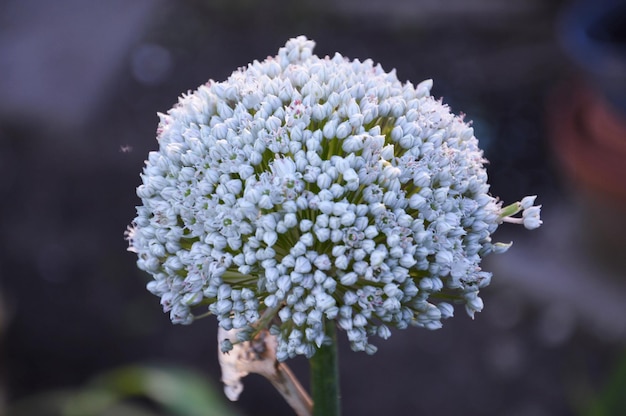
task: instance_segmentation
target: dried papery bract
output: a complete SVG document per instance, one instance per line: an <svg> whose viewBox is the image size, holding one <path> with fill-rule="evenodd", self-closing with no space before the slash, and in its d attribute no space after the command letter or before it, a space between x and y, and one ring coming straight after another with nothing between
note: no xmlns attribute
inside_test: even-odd
<svg viewBox="0 0 626 416"><path fill-rule="evenodd" d="M290 369L283 363L276 361L276 337L266 330L262 330L252 340L243 342L235 343L231 351L224 353L219 351L218 356L222 372L222 379L226 396L233 401L237 401L243 389L243 384L241 380L250 373L260 374L269 380L294 410L298 416L307 416L312 414L312 400L294 376ZM231 343L237 339L237 330L226 331L222 328L218 328L218 342L221 346L226 341Z"/></svg>

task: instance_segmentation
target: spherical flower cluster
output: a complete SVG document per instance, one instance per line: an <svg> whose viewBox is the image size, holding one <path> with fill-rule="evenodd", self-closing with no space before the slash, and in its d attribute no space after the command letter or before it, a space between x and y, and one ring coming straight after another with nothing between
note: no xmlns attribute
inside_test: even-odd
<svg viewBox="0 0 626 416"><path fill-rule="evenodd" d="M477 293L490 282L490 274L480 269L481 257L506 250L509 245L492 243L491 235L504 220L536 228L541 222L532 196L505 209L489 194L484 160L471 127L430 95L431 80L415 85L399 82L394 71L388 73L370 60L352 62L338 54L331 58L312 55L314 43L302 36L288 41L278 55L237 70L224 82L211 81L184 97L166 114L161 114L158 130L159 151L150 152L137 193L143 202L128 233L131 251L137 252L139 268L153 275L147 289L158 297L174 323L190 324L195 318L191 311L208 307L225 330L236 329L240 342L266 327L278 336L277 358L281 360L300 354L310 357L325 341L324 323L333 319L346 334L354 350L374 352L369 336L390 337L390 329L414 326L436 329L453 313L453 303L463 304L470 316L484 307ZM221 348L228 350L230 341L225 341ZM511 217L521 211L524 218Z"/></svg>

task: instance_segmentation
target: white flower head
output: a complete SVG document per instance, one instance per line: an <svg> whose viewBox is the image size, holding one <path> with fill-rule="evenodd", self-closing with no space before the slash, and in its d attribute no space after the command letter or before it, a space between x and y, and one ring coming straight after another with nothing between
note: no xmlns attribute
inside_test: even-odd
<svg viewBox="0 0 626 416"><path fill-rule="evenodd" d="M184 97L166 114L160 114L158 133L159 151L150 152L137 193L142 203L127 234L131 250L138 255L138 266L153 277L147 288L158 297L174 323L191 324L198 309L214 314L223 330L238 330L238 341L247 341L266 328L277 336L276 356L281 360L298 355L311 356L324 342L323 320L333 319L345 331L353 350L375 352L368 336L390 337L390 328L422 327L436 330L453 312L453 303L461 303L471 316L483 307L477 292L489 283L491 275L479 267L483 256L504 251L509 246L492 242L491 236L503 221L520 223L531 229L542 224L532 196L505 208L489 194L485 162L472 129L431 94L431 79L414 86L369 60L349 60L340 55L321 58L313 54L314 43L302 36L289 40L277 55L239 69L223 82L210 81Z"/></svg>

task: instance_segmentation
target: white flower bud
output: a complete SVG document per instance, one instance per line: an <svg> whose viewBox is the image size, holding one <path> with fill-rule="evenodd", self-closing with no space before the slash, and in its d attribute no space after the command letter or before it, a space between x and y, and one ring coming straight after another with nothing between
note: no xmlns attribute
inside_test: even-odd
<svg viewBox="0 0 626 416"><path fill-rule="evenodd" d="M452 305L446 302L442 302L437 305L437 307L440 311L441 315L441 318L448 319L446 318L452 317L454 313L454 309Z"/></svg>
<svg viewBox="0 0 626 416"><path fill-rule="evenodd" d="M394 146L391 144L384 146L381 152L381 158L386 161L390 161L393 159L394 155Z"/></svg>
<svg viewBox="0 0 626 416"><path fill-rule="evenodd" d="M348 265L349 262L347 257L344 255L339 255L335 260L335 267L340 270L344 270L347 269Z"/></svg>
<svg viewBox="0 0 626 416"><path fill-rule="evenodd" d="M354 285L357 281L358 280L358 276L355 272L350 272L345 274L340 277L340 283L345 286L350 286Z"/></svg>
<svg viewBox="0 0 626 416"><path fill-rule="evenodd" d="M294 270L299 273L306 273L310 272L312 268L310 263L309 260L304 257L300 257L296 258Z"/></svg>
<svg viewBox="0 0 626 416"><path fill-rule="evenodd" d="M352 127L349 122L342 122L337 128L336 133L335 133L337 138L342 139L346 137L351 133Z"/></svg>
<svg viewBox="0 0 626 416"><path fill-rule="evenodd" d="M317 178L316 182L318 187L321 189L327 189L331 186L332 182L332 178L326 172L322 172Z"/></svg>
<svg viewBox="0 0 626 416"><path fill-rule="evenodd" d="M335 137L336 133L337 124L337 120L329 120L324 126L322 130L323 134L326 139L331 139Z"/></svg>
<svg viewBox="0 0 626 416"><path fill-rule="evenodd" d="M267 296L264 301L265 305L269 308L273 308L277 306L278 302L278 300L276 296L272 294L272 295Z"/></svg>
<svg viewBox="0 0 626 416"><path fill-rule="evenodd" d="M538 196L534 195L532 196L527 196L522 199L520 203L520 206L522 210L525 210L533 206L535 201L537 197Z"/></svg>
<svg viewBox="0 0 626 416"><path fill-rule="evenodd" d="M330 270L332 264L327 254L321 254L323 255L319 255L314 261L314 264L317 269L322 270Z"/></svg>
<svg viewBox="0 0 626 416"><path fill-rule="evenodd" d="M531 230L539 227L542 223L540 216L540 212L541 206L531 206L523 211L522 215L523 217L523 223L524 227Z"/></svg>
<svg viewBox="0 0 626 416"><path fill-rule="evenodd" d="M332 307L333 307L337 304L336 303L333 297L324 292L320 292L322 293L317 294L315 298L316 298L316 303L317 307L322 311L325 311Z"/></svg>
<svg viewBox="0 0 626 416"><path fill-rule="evenodd" d="M327 228L316 228L315 227L314 232L319 242L325 242L329 240L331 231Z"/></svg>
<svg viewBox="0 0 626 416"><path fill-rule="evenodd" d="M370 254L370 263L372 267L376 267L380 266L383 262L387 255L387 253L383 251L379 250L376 250Z"/></svg>

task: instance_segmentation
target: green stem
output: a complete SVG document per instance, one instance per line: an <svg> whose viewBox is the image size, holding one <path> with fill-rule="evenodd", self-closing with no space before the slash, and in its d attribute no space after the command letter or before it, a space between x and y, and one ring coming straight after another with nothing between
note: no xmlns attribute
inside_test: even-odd
<svg viewBox="0 0 626 416"><path fill-rule="evenodd" d="M331 340L330 344L321 346L315 354L310 360L311 378L311 388L313 403L313 416L340 416L339 393L339 377L337 355L337 341L334 321L325 321L325 333Z"/></svg>

